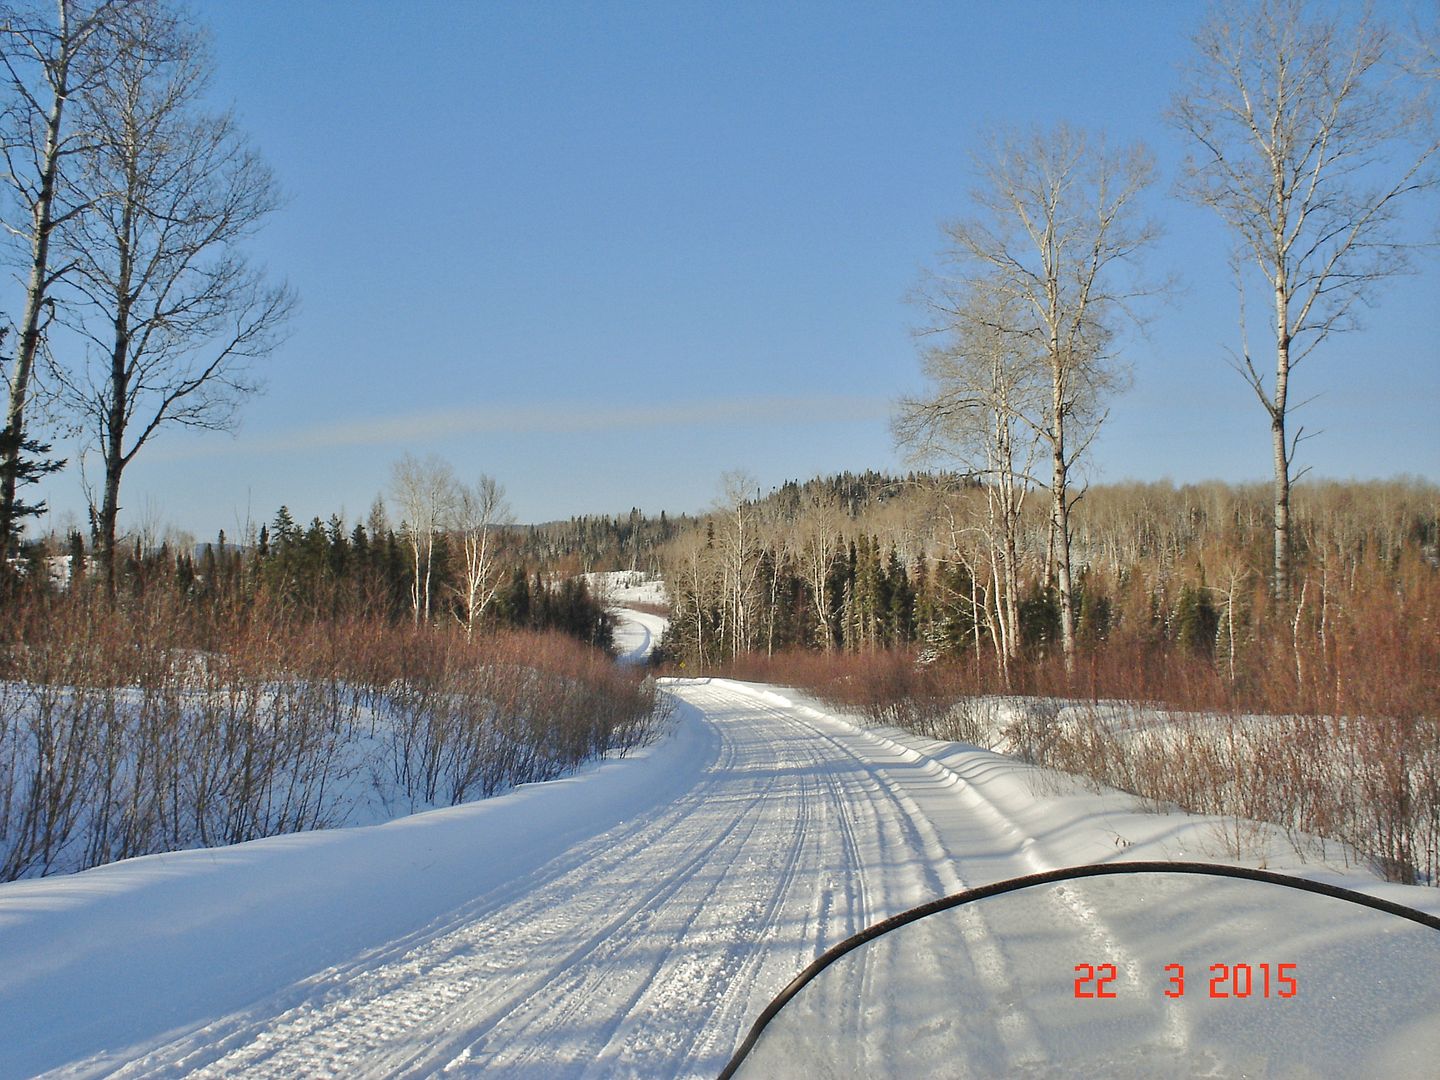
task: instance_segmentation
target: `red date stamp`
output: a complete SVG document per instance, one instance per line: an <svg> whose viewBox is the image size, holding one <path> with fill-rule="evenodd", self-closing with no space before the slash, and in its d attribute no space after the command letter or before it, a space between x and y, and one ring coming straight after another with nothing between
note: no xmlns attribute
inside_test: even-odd
<svg viewBox="0 0 1440 1080"><path fill-rule="evenodd" d="M1298 964L1213 963L1208 968L1208 997L1212 999L1292 998L1298 995ZM1095 964L1082 963L1074 965L1074 997L1078 999L1111 999L1119 997L1113 986L1119 977L1117 967L1110 963ZM1169 980L1163 995L1176 1000L1185 997L1187 990L1186 971L1183 965L1174 962L1163 968Z"/></svg>

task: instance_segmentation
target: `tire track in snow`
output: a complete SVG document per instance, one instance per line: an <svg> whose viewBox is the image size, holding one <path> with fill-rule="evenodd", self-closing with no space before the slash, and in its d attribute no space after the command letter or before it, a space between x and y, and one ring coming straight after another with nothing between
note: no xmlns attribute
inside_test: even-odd
<svg viewBox="0 0 1440 1080"><path fill-rule="evenodd" d="M1043 895L1086 940L1096 956L1105 956L1115 960L1133 994L1131 1001L1157 997L1162 991L1166 981L1153 972L1147 977L1137 956L1085 897L1098 886L1094 884L1067 882L1044 890ZM1024 866L1022 874L1057 869L1066 863L1051 855L1045 845L1016 822L997 801L989 796L958 769L933 756L876 732L866 731L866 736L925 763L924 769L960 793L967 804L985 815L1016 840ZM1163 1028L1160 1044L1166 1049L1182 1051L1190 1044L1190 1036L1180 1010L1165 1010L1161 1013Z"/></svg>
<svg viewBox="0 0 1440 1080"><path fill-rule="evenodd" d="M864 740L890 749L906 760L919 764L923 773L958 793L964 804L991 822L996 829L1013 841L1020 865L1014 872L1003 876L1018 876L1057 868L1066 864L1050 855L1042 842L1032 836L993 799L958 769L930 754L871 729L857 728L856 733ZM1095 955L1115 960L1136 1000L1159 995L1165 983L1156 973L1145 974L1139 959L1085 897L1095 886L1072 882L1045 889L1041 894L1065 921L1081 934ZM1191 1042L1182 1014L1177 1010L1164 1010L1160 1046L1182 1052ZM966 933L972 949L979 950L984 966L993 972L1009 964L997 939L973 939ZM806 706L796 707L816 717L818 722L834 722L833 718ZM971 887L961 882L952 892ZM960 912L978 912L979 908L964 908Z"/></svg>
<svg viewBox="0 0 1440 1080"><path fill-rule="evenodd" d="M761 860L742 853L749 836L732 852L712 893L684 904L686 919L656 951L658 963L601 1034L610 1036L601 1049L597 1037L574 1053L591 1064L582 1075L712 1075L730 1054L736 1030L742 1030L769 998L819 947L806 948L805 935L818 941L830 931L817 917L820 881L800 881L800 877L816 878L815 867L839 864L849 880L862 880L849 814L852 801L808 726L784 717L786 755L765 763L768 768L790 774L799 789L782 791L766 816L781 821L788 835L783 846L778 836L762 837ZM526 1031L505 1024L505 1044L531 1046L531 1051L497 1054L486 1062L507 1076L539 1055L532 1049L545 1041L525 1036L544 1029L543 1013ZM739 701L743 725L756 728L753 702L715 687L693 699L713 710ZM783 943L795 960L787 963L765 947L781 927L792 927L803 920L802 934ZM776 745L774 716L767 715L753 742L765 751ZM820 826L822 808L847 823L837 832ZM473 1050L450 1070L463 1075L476 1054ZM824 847L835 847L838 835L839 859L826 858ZM868 921L866 914L849 911L849 920ZM717 936L717 912L725 927ZM787 904L793 910L788 920L782 910ZM770 977L759 974L768 964Z"/></svg>
<svg viewBox="0 0 1440 1080"><path fill-rule="evenodd" d="M469 956L487 954L482 974L503 979L522 971L535 937L556 937L594 918L603 919L612 897L588 891L592 882L626 881L625 869L692 812L693 804L705 801L714 783L707 771L700 783L678 801L597 835L514 882L486 894L452 914L381 949L370 951L349 963L331 968L237 1016L207 1025L171 1045L158 1048L114 1074L123 1078L189 1076L199 1067L214 1066L224 1072L240 1061L240 1052L257 1060L274 1055L277 1042L304 1040L348 1010L391 992L400 992L418 978L470 965ZM714 768L726 768L726 747L722 742ZM449 998L454 992L442 986L437 992ZM611 914L611 923L624 920Z"/></svg>
<svg viewBox="0 0 1440 1080"><path fill-rule="evenodd" d="M624 979L626 996L609 1020L573 1051L577 1059L593 1063L582 1076L592 1074L597 1061L604 1061L603 1074L614 1075L615 1064L603 1050L652 1019L654 1010L639 1007L656 985L664 986L664 1003L672 1009L684 1004L713 999L715 987L729 981L725 969L737 954L733 944L722 954L720 970L704 971L715 966L708 956L701 959L699 972L670 972L662 979L659 974L666 965L685 967L686 951L714 930L702 925L702 916L717 905L727 912L726 922L737 928L764 927L795 878L806 838L806 812L794 818L777 862L778 875L756 874L753 865L739 866L740 859L716 860L721 872L711 880L698 873L676 882L665 901L681 914L677 923L660 931L664 946L654 951L654 963L639 971L624 963L623 955L652 923L661 921L659 913L629 929L624 938L611 938L595 955L586 958L582 974L569 973L525 1003L534 1007L526 1017L523 1006L505 1018L503 1033L495 1033L502 1048L489 1056L488 1065L509 1076L540 1056L544 1038L526 1040L528 1035L568 1026L611 980ZM752 820L742 836L738 828L725 838L726 845L746 850L767 816L762 800L779 779L774 777L745 810ZM739 877L742 883L771 880L762 897L749 897L739 906L725 887ZM675 1034L689 1042L698 1025L687 1021ZM464 1064L485 1054L468 1049ZM765 846L780 849L772 838ZM807 800L799 800L803 812ZM655 1032L646 1035L654 1043ZM673 1062L673 1052L664 1057Z"/></svg>
<svg viewBox="0 0 1440 1080"><path fill-rule="evenodd" d="M982 883L1058 867L1065 863L1049 856L1045 846L958 769L913 746L875 730L852 725L806 705L795 703L771 690L743 686L739 689L771 709L781 707L810 719L817 733L851 755L878 779L876 788L898 804L915 840L938 857L926 883L932 891L900 906L906 907ZM948 916L961 924L969 957L986 985L997 1013L996 1033L1011 1066L1027 1066L1056 1048L1045 1047L1010 978L1014 961L1004 935L993 932L981 906L961 908ZM957 870L965 857L949 858L936 825L919 805L917 785L908 779L901 783L885 760L851 745L856 740L866 747L878 747L895 756L925 780L959 796L960 802L1014 850L1010 870L991 873L979 881L966 881ZM1132 992L1127 997L1134 1002L1157 996L1165 985L1158 972L1146 972L1132 950L1085 897L1094 885L1069 883L1036 893L1056 914L1056 925L1068 925L1088 946L1092 955L1114 961ZM1159 1046L1182 1052L1191 1040L1179 1010L1162 1011ZM864 974L856 995L870 998L871 976ZM981 845L987 851L1000 851L1000 845Z"/></svg>
<svg viewBox="0 0 1440 1080"><path fill-rule="evenodd" d="M325 1059L327 1068L352 1076L409 1074L443 1058L457 1036L434 1038L413 1049L403 1037L415 1031L452 1032L480 1012L494 1027L536 995L546 993L554 978L600 950L623 926L642 924L695 874L704 871L717 852L754 811L742 804L720 833L691 840L670 866L670 876L629 896L612 887L592 896L581 912L574 909L576 878L630 885L620 869L667 834L674 836L685 809L668 813L615 854L601 853L575 870L531 892L522 903L498 911L503 927L490 920L464 927L367 976L359 997L347 996L315 1015L303 1008L281 1046L272 1050L261 1032L259 1057L237 1052L214 1064L214 1076L242 1069L247 1076L284 1078L312 1068L317 1055ZM577 925L591 927L576 942L570 940ZM468 1037L484 1033L471 1027Z"/></svg>
<svg viewBox="0 0 1440 1080"><path fill-rule="evenodd" d="M490 980L478 995L489 1000L491 1012L500 1016L527 997L523 988L497 1003L497 986L508 967L527 968L525 953L537 948L533 935L515 941L512 934L424 934L406 950L388 950L385 963L356 963L349 971L330 971L310 982L326 991L318 1001L308 1001L271 1021L255 1024L228 1040L231 1052L205 1069L200 1075L225 1075L241 1069L248 1075L280 1075L302 1064L307 1073L319 1067L352 1075L389 1074L404 1068L421 1068L436 1057L433 1044L399 1056L385 1051L385 1043L403 1041L417 1028L464 1027L462 998L474 989L476 955L488 956L479 975ZM585 846L582 855L565 860L571 869L547 886L529 880L520 903L502 912L510 925L539 925L570 909L565 902L578 895L571 878L628 886L625 867L694 816L697 828L713 828L715 821L696 810L730 801L737 807L729 830L717 838L710 834L689 861L692 873L670 861L660 888L644 892L608 925L643 924L646 910L663 907L687 881L711 862L726 865L716 854L749 816L751 833L761 820L755 815L778 778L772 776L761 790L725 791L723 777L736 768L735 746L724 746L709 778L658 819L630 829L630 843L604 850L616 833L604 834ZM598 953L623 935L602 929L555 962L553 970L564 971L569 962ZM544 996L549 975L530 972L529 993ZM811 750L791 771L804 779L816 758ZM760 889L774 889L774 874L748 874ZM585 916L610 904L609 896L586 904ZM137 1067L127 1075L166 1075L166 1071ZM797 837L810 832L802 818L791 822ZM790 858L791 878L800 859ZM192 1056L182 1068L199 1064Z"/></svg>
<svg viewBox="0 0 1440 1080"><path fill-rule="evenodd" d="M744 949L731 949L721 965L710 973L701 992L709 1007L690 1026L689 1049L680 1070L709 1076L733 1051L726 1034L753 1021L755 994L723 994L726 987L766 987L770 996L790 977L774 964L779 978L768 980L760 973L771 955L759 948ZM861 881L860 865L850 818L851 799L842 789L841 779L809 737L809 731L783 718L798 737L786 744L803 752L803 760L795 762L802 788L789 799L799 806L795 816L796 838L814 849L811 871L826 864L824 845L838 841L840 863L851 880ZM779 889L766 887L764 875L745 873L736 885L748 893L748 921L755 929L756 942L775 939L779 927L788 925L781 910L785 903L796 909L794 918L804 920L802 933L787 944L801 952L812 934L816 953L823 951L828 923L834 917L821 902L824 885L820 880L801 888L799 858L786 859ZM865 913L852 907L845 915L865 921ZM632 1015L624 1027L634 1029L639 1021ZM654 1067L642 1068L638 1075L653 1075ZM837 831L825 827L832 821L841 822ZM802 902L806 895L816 898L808 905Z"/></svg>
<svg viewBox="0 0 1440 1080"><path fill-rule="evenodd" d="M764 692L719 682L675 687L676 694L709 711L716 747L710 766L678 798L582 841L522 878L488 892L429 925L183 1036L118 1072L122 1076L433 1075L447 1065L452 1076L713 1075L768 999L818 952L876 919L965 886L966 844L985 854L987 871L1011 865L1021 873L1044 854L1035 839L949 765L906 745ZM1012 963L1002 939L978 909L964 909L967 954L949 964L960 975L967 966L990 995L995 1046L977 1046L977 1062L1024 1063L1035 1043L1031 1017L1010 993ZM1075 897L1056 902L1109 943L1098 917ZM865 992L893 972L862 965L857 989ZM842 1010L858 1017L862 998L853 994Z"/></svg>
<svg viewBox="0 0 1440 1080"><path fill-rule="evenodd" d="M766 818L780 820L788 836L781 855L777 836L763 843L761 865L754 854L742 857L738 850L727 860L711 894L686 903L684 920L669 936L648 979L634 983L634 993L604 1032L603 1048L594 1039L581 1053L590 1063L582 1075L711 1075L730 1054L733 1030L751 1019L750 1011L740 1006L751 996L735 991L764 982L758 973L771 957L765 946L782 926L792 926L797 916L806 920L801 937L823 930L814 915L819 906L805 898L816 895L816 884L800 881L825 861L822 849L832 834L816 825L822 809L846 810L818 782L827 776L823 755L804 729L783 744L789 754L769 764L776 770L790 773L800 788L780 792L778 802L766 809ZM492 1061L505 1076L536 1055L532 1052L499 1056ZM775 989L793 972L771 962L778 973ZM788 921L781 909L788 904L794 911ZM523 1031L508 1041L525 1043ZM705 695L707 704L719 701L714 693Z"/></svg>
<svg viewBox="0 0 1440 1080"><path fill-rule="evenodd" d="M856 739L869 746L878 746L910 763L920 759L913 751L804 706L777 704L787 700L769 691L740 688L745 693L762 702L769 713L808 726L813 733L853 761L871 779L872 805L878 806L880 795L893 807L892 823L898 826L905 844L919 859L922 880L883 911L870 914L865 925L923 902L969 888L934 822L883 761L876 761L860 752L846 740ZM985 916L977 907L955 912L967 946L966 960L973 966L974 982L988 989L991 1004L988 1014L994 1016L994 1034L1004 1061L986 1060L991 1071L1038 1057L1039 1040L1035 1022L1022 1005L1009 974L1013 965ZM884 971L878 959L885 951L870 945L859 957L860 985L844 997L847 1002L873 1001L875 1008L888 1009L888 996L874 993L873 986L903 980L904 973ZM867 1064L879 1073L884 1072L884 1062L872 1061ZM977 1052L994 1051L994 1045L978 1044Z"/></svg>

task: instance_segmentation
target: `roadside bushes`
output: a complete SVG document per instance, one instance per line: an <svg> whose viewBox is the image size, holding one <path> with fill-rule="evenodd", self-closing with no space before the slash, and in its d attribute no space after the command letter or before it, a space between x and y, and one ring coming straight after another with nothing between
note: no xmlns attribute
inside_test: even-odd
<svg viewBox="0 0 1440 1080"><path fill-rule="evenodd" d="M559 634L504 633L467 642L459 631L409 628L365 619L303 624L239 617L201 620L169 591L160 590L121 609L84 594L24 597L7 608L0 639L0 881L75 870L154 851L221 844L380 817L374 807L393 813L487 796L519 783L554 778L607 751L622 753L652 737L664 714L653 683L616 667L605 654Z"/></svg>
<svg viewBox="0 0 1440 1080"><path fill-rule="evenodd" d="M974 696L975 685L958 665L919 662L914 651L896 649L854 653L795 650L767 656L753 653L734 658L713 671L732 678L804 688L829 703L861 716L875 724L899 726L931 738L988 745L991 734L986 699Z"/></svg>
<svg viewBox="0 0 1440 1080"><path fill-rule="evenodd" d="M494 794L516 784L556 778L609 751L623 754L653 738L664 716L654 683L617 668L606 655L559 634L515 633L495 635L471 647L458 634L406 634L406 647L377 659L364 695L371 736L384 744L380 758L389 770L387 787L412 806L452 804Z"/></svg>
<svg viewBox="0 0 1440 1080"><path fill-rule="evenodd" d="M1435 723L1386 717L1329 717L1177 712L1131 702L1070 702L1052 711L1045 726L1050 737L1021 746L1029 760L1140 795L1161 808L1172 806L1229 820L1224 839L1232 855L1241 855L1248 822L1261 821L1283 826L1300 854L1309 854L1313 843L1335 840L1368 857L1389 880L1440 885L1440 732ZM1017 727L1036 727L1031 698L1012 706L1024 718Z"/></svg>
<svg viewBox="0 0 1440 1080"><path fill-rule="evenodd" d="M1006 749L1028 760L1136 794L1159 807L1172 806L1229 820L1226 844L1238 855L1250 820L1283 826L1303 853L1316 837L1362 852L1391 880L1440 885L1440 595L1428 566L1403 566L1387 588L1359 581L1341 597L1315 583L1287 622L1271 617L1266 632L1247 641L1244 668L1232 679L1226 655L1210 657L1183 641L1175 644L1120 635L1087 645L1069 673L1057 654L1030 657L1013 668L1008 688L990 666L965 661L921 663L916 653L898 650L851 653L802 652L736 659L722 673L797 686L874 723L893 724L932 737Z"/></svg>

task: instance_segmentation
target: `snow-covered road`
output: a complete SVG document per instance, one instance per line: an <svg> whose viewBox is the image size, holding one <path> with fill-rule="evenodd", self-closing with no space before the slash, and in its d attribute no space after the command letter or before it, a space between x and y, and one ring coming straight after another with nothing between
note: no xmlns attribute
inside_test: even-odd
<svg viewBox="0 0 1440 1080"><path fill-rule="evenodd" d="M669 684L680 703L674 734L635 760L608 762L579 777L380 826L266 840L229 849L148 857L74 876L0 885L0 1076L347 1076L714 1076L769 998L821 951L876 919L966 887L1052 867L1118 857L1211 858L1219 852L1212 822L1135 812L1131 799L1093 792L977 749L861 730L804 701L746 684L701 680ZM1020 946L1034 910L1020 923L975 910L961 920L967 978L988 989L972 1071L1003 1073L1044 1045L1042 1002L1024 997L1016 966L1050 952L1052 995L1069 998L1074 955L1047 939ZM1168 943L1108 925L1079 888L1041 898L1041 918L1118 966L1133 996L1161 1000ZM1178 1011L1123 1009L1119 1014L1180 1055L1190 1037ZM1213 920L1194 905L1177 916L1197 940ZM1436 907L1427 890L1377 886L1375 891Z"/></svg>
<svg viewBox="0 0 1440 1080"><path fill-rule="evenodd" d="M636 610L626 609L616 629L614 647L619 663L627 665L640 664L646 662L659 643L669 621L665 617Z"/></svg>

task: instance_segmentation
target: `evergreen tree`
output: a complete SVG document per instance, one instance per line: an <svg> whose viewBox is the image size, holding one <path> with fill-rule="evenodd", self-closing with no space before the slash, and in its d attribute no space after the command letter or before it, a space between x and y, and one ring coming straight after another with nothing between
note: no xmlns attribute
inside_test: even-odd
<svg viewBox="0 0 1440 1080"><path fill-rule="evenodd" d="M408 609L412 570L411 566L394 531L387 528L382 572L382 577L388 597L388 606L392 619L401 618Z"/></svg>
<svg viewBox="0 0 1440 1080"><path fill-rule="evenodd" d="M346 582L349 577L351 569L351 554L350 545L345 532L343 519L337 514L332 514L326 525L326 534L328 543L327 558L327 569L332 579L338 583Z"/></svg>
<svg viewBox="0 0 1440 1080"><path fill-rule="evenodd" d="M888 618L893 644L906 646L915 640L915 596L905 568L896 549L892 547L889 557L887 571L889 602Z"/></svg>
<svg viewBox="0 0 1440 1080"><path fill-rule="evenodd" d="M1094 586L1091 574L1083 572L1077 577L1076 590L1077 634L1079 639L1092 643L1106 639L1109 633L1112 614L1111 601Z"/></svg>
<svg viewBox="0 0 1440 1080"><path fill-rule="evenodd" d="M914 639L931 644L934 619L933 599L931 592L927 560L923 552L916 560L915 570L912 579L912 590L914 598Z"/></svg>
<svg viewBox="0 0 1440 1080"><path fill-rule="evenodd" d="M517 565L512 572L508 583L499 592L496 597L496 607L501 618L509 625L519 628L529 627L532 623L532 612L531 591L528 575L523 567Z"/></svg>
<svg viewBox="0 0 1440 1080"><path fill-rule="evenodd" d="M933 575L933 598L930 603L932 628L927 642L942 655L957 656L974 646L974 631L977 614L971 600L973 590L970 572L964 564L958 561L941 562Z"/></svg>
<svg viewBox="0 0 1440 1080"><path fill-rule="evenodd" d="M45 477L58 471L65 465L66 461L47 457L52 450L51 444L24 438L22 434L0 429L0 468L8 469L14 480L13 486L17 491L37 483ZM26 503L16 497L9 526L12 536L0 537L0 555L13 550L24 527L24 519L43 515L47 510L46 502Z"/></svg>
<svg viewBox="0 0 1440 1080"><path fill-rule="evenodd" d="M1020 603L1018 611L1022 643L1027 647L1044 651L1053 643L1060 639L1061 625L1061 615L1058 595L1053 585L1045 585L1037 588Z"/></svg>
<svg viewBox="0 0 1440 1080"><path fill-rule="evenodd" d="M282 505L279 509L274 520L272 532L273 539L276 544L282 545L295 542L300 531L286 505Z"/></svg>
<svg viewBox="0 0 1440 1080"><path fill-rule="evenodd" d="M68 585L72 589L81 586L85 580L87 567L86 555L83 537L78 530L71 530L68 539L69 569Z"/></svg>
<svg viewBox="0 0 1440 1080"><path fill-rule="evenodd" d="M205 543L197 575L202 593L207 599L216 596L218 575L215 549L211 543Z"/></svg>
<svg viewBox="0 0 1440 1080"><path fill-rule="evenodd" d="M458 614L457 606L459 593L457 574L457 563L461 561L455 557L448 536L442 533L436 536L431 559L431 579L430 594L432 598L432 618L441 621L447 621Z"/></svg>
<svg viewBox="0 0 1440 1080"><path fill-rule="evenodd" d="M367 572L371 569L370 552L370 542L364 524L358 522L351 531L349 543L355 566L361 571Z"/></svg>
<svg viewBox="0 0 1440 1080"><path fill-rule="evenodd" d="M853 597L855 628L855 648L872 647L876 642L876 601L878 568L869 535L861 534L853 544L854 558L854 580Z"/></svg>
<svg viewBox="0 0 1440 1080"><path fill-rule="evenodd" d="M175 567L175 579L176 587L180 594L187 598L193 598L197 591L197 583L193 560L189 554L183 552L176 558Z"/></svg>
<svg viewBox="0 0 1440 1080"><path fill-rule="evenodd" d="M1213 604L1203 582L1198 586L1187 583L1182 589L1175 610L1174 623L1176 640L1184 648L1198 656L1213 658L1219 632L1220 616Z"/></svg>

